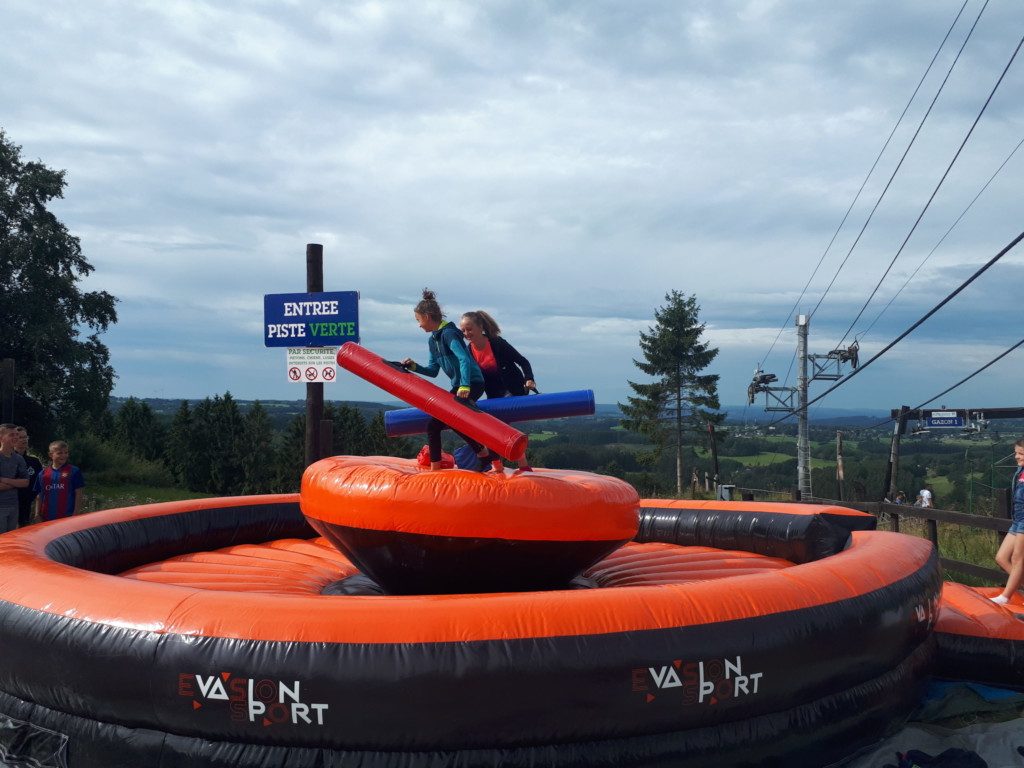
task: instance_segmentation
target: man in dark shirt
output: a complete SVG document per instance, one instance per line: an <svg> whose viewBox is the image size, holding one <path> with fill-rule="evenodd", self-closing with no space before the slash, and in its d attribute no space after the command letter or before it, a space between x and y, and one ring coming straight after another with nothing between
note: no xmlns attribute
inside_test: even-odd
<svg viewBox="0 0 1024 768"><path fill-rule="evenodd" d="M26 465L29 483L27 487L18 489L18 518L19 528L31 524L32 505L37 494L35 487L35 477L42 469L42 465L39 459L28 454L29 435L24 427L19 426L16 430L16 436L17 440L15 450L22 455Z"/></svg>
<svg viewBox="0 0 1024 768"><path fill-rule="evenodd" d="M24 488L28 485L26 464L21 456L15 451L16 435L16 425L0 423L0 533L16 529L18 524L18 502L17 489Z"/></svg>

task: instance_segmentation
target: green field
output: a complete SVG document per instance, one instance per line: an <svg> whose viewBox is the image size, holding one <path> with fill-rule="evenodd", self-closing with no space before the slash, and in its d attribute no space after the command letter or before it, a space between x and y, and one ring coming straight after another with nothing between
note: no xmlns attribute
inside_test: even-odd
<svg viewBox="0 0 1024 768"><path fill-rule="evenodd" d="M149 486L138 484L121 484L114 486L99 484L90 484L83 491L83 511L88 512L130 506L188 499L209 498L209 494L194 493L187 490L174 487Z"/></svg>

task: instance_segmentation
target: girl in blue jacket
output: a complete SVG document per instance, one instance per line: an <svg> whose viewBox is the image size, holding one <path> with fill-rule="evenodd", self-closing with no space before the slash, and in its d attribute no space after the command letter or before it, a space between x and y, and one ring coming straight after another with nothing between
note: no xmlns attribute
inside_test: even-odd
<svg viewBox="0 0 1024 768"><path fill-rule="evenodd" d="M407 357L402 363L408 369L432 378L442 369L451 381L451 392L458 397L475 403L484 392L484 377L479 367L467 351L462 332L454 325L445 319L434 293L424 288L421 300L414 309L414 316L420 328L430 335L428 339L429 360L424 366ZM441 432L450 426L432 416L427 425L428 445L431 471L441 469ZM500 465L500 458L479 443L456 431L458 435L478 454L480 471L487 471L496 460Z"/></svg>

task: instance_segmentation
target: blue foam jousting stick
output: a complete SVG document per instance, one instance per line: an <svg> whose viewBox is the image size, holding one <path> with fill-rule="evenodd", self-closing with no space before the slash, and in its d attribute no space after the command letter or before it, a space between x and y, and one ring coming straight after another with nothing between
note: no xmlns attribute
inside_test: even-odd
<svg viewBox="0 0 1024 768"><path fill-rule="evenodd" d="M481 410L507 423L582 415L593 415L596 409L593 390L578 390L565 392L479 400L476 404ZM425 433L430 416L415 407L384 412L385 431L388 437L395 437Z"/></svg>

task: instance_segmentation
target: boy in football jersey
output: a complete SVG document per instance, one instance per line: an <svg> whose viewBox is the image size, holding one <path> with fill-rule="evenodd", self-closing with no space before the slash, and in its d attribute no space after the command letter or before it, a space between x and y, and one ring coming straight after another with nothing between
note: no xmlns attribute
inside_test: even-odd
<svg viewBox="0 0 1024 768"><path fill-rule="evenodd" d="M36 519L41 522L72 516L81 506L82 489L85 485L82 474L78 467L72 465L68 462L69 448L65 441L59 440L49 444L50 466L45 467L36 477L36 490L38 494L36 502Z"/></svg>

